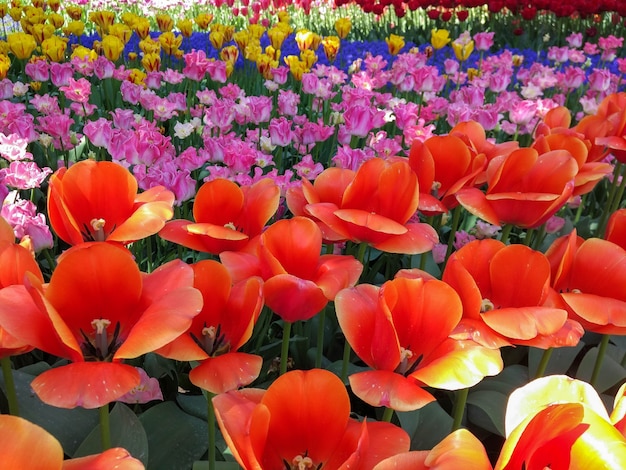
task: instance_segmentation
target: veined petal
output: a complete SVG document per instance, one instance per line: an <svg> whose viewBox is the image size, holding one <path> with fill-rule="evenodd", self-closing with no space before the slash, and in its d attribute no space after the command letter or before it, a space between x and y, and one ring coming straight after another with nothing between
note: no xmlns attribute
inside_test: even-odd
<svg viewBox="0 0 626 470"><path fill-rule="evenodd" d="M116 400L140 384L140 377L136 368L124 364L104 362L76 362L48 370L39 375L31 382L31 386L40 399L45 403L61 408L74 408L78 406L89 409L100 407Z"/></svg>
<svg viewBox="0 0 626 470"><path fill-rule="evenodd" d="M196 195L193 207L193 215L196 222L201 223L206 222L223 226L229 223L234 223L239 216L243 207L244 201L244 194L238 185L232 181L220 178L205 183L201 186Z"/></svg>
<svg viewBox="0 0 626 470"><path fill-rule="evenodd" d="M486 376L496 375L503 370L502 358L499 350L486 348L470 340L466 341L453 340L449 338L433 351L431 355L425 357L416 370L409 376L420 382L432 387L448 390L456 390L473 386L479 382Z"/></svg>
<svg viewBox="0 0 626 470"><path fill-rule="evenodd" d="M539 335L548 335L553 334L559 330L564 325L567 318L567 312L562 309L538 306L533 306L529 307L505 308L491 310L481 314L482 319L490 328L509 339L514 345L516 339L527 340L531 339Z"/></svg>
<svg viewBox="0 0 626 470"><path fill-rule="evenodd" d="M274 181L270 178L264 178L255 183L251 186L245 186L241 188L244 195L244 202L243 209L239 218L235 221L235 225L243 230L248 235L252 237L260 234L263 228L278 209L280 198L280 189Z"/></svg>
<svg viewBox="0 0 626 470"><path fill-rule="evenodd" d="M354 394L367 403L372 406L378 407L383 406L399 411L412 411L418 409L435 400L431 394L419 386L413 379L405 377L392 371L378 370L355 373L349 377L350 384Z"/></svg>
<svg viewBox="0 0 626 470"><path fill-rule="evenodd" d="M173 210L172 205L165 202L156 201L145 203L138 208L131 215L112 231L106 240L117 241L122 243L126 243L142 239L157 233L164 227L166 221L172 218L173 214Z"/></svg>
<svg viewBox="0 0 626 470"><path fill-rule="evenodd" d="M626 331L626 302L608 297L604 297L597 295L582 293L562 293L561 296L571 311L575 314L575 318L580 321L586 329L603 334L624 334Z"/></svg>
<svg viewBox="0 0 626 470"><path fill-rule="evenodd" d="M261 356L237 352L233 352L215 357L210 357L202 362L200 365L192 369L189 375L190 381L195 385L214 394L218 394L238 389L251 383L257 378L261 370L263 360Z"/></svg>

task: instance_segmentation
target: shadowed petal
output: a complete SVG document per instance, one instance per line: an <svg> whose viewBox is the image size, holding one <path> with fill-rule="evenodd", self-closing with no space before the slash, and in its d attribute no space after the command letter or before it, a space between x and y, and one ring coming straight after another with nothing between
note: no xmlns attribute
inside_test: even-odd
<svg viewBox="0 0 626 470"><path fill-rule="evenodd" d="M359 398L372 406L384 406L399 411L410 411L418 409L435 400L431 394L419 386L413 379L407 378L395 372L379 370L361 372L351 375L349 379L352 390Z"/></svg>
<svg viewBox="0 0 626 470"><path fill-rule="evenodd" d="M275 275L266 281L265 281L263 290L265 298L265 302L268 307L286 321L291 322L298 320L307 320L313 317L325 307L328 301L321 288L316 285L314 281L305 280L290 274Z"/></svg>
<svg viewBox="0 0 626 470"><path fill-rule="evenodd" d="M2 455L2 466L7 469L30 469L61 470L63 458L63 451L61 445L54 437L41 427L19 417L7 415L0 415L0 455Z"/></svg>
<svg viewBox="0 0 626 470"><path fill-rule="evenodd" d="M126 449L120 448L112 448L100 454L87 456L68 460L63 463L63 470L109 470L113 469L118 470L143 470L145 467L140 461L134 458Z"/></svg>
<svg viewBox="0 0 626 470"><path fill-rule="evenodd" d="M195 385L212 393L217 394L237 389L250 384L259 376L263 362L262 357L245 353L234 352L215 357L211 357L205 360L198 366L192 369L189 375L190 381Z"/></svg>

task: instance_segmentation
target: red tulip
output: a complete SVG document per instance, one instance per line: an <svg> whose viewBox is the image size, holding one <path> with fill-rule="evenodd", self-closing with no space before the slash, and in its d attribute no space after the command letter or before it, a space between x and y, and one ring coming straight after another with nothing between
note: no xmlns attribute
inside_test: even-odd
<svg viewBox="0 0 626 470"><path fill-rule="evenodd" d="M259 234L277 210L280 197L280 190L273 180L265 178L250 186L239 187L236 183L222 178L207 182L200 187L194 201L193 212L195 223L185 220L175 220L168 222L159 234L162 238L198 251L218 254L224 251L238 251L244 248L250 239Z"/></svg>
<svg viewBox="0 0 626 470"><path fill-rule="evenodd" d="M487 189L485 193L476 188L461 189L456 195L460 204L473 214L494 225L512 224L524 228L535 228L543 224L563 206L572 195L575 185L575 177L578 172L578 165L570 153L564 150L554 150L540 155L534 148L521 148L505 156L493 158L487 168Z"/></svg>
<svg viewBox="0 0 626 470"><path fill-rule="evenodd" d="M74 164L69 169L63 168L51 175L48 196L48 215L53 229L60 238L71 245L75 245L88 241L112 241L127 243L147 237L158 232L173 215L174 194L159 185L137 195L137 181L129 171L117 163L85 160Z"/></svg>
<svg viewBox="0 0 626 470"><path fill-rule="evenodd" d="M245 470L278 469L289 468L370 469L383 459L397 453L408 451L410 440L405 431L389 423L365 421L361 423L350 418L350 401L345 388L340 379L329 371L317 369L306 371L291 371L279 377L267 390L249 389L224 393L213 398L218 424L233 455Z"/></svg>
<svg viewBox="0 0 626 470"><path fill-rule="evenodd" d="M487 375L495 375L501 371L502 363L499 351L487 349L470 340L458 341L449 337L462 317L462 305L456 292L442 281L418 279L397 278L386 282L380 287L364 284L340 292L335 301L338 320L348 342L358 356L374 370L354 374L349 377L352 390L361 399L373 406L385 406L402 412L417 409L434 400L433 396L421 387L425 386L453 390L469 387L477 383Z"/></svg>
<svg viewBox="0 0 626 470"><path fill-rule="evenodd" d="M340 180L333 185L333 176L338 174L337 170L330 169L317 176L323 181L319 186L320 191L316 192L317 187L303 184L303 196L306 202L296 197L292 198L303 213L319 222L329 240L350 240L356 243L366 243L379 250L393 253L418 254L431 250L438 237L436 232L429 224L414 222L419 203L419 187L417 177L406 162L402 160L389 161L375 158L364 162L348 184L347 178L353 175L343 170L340 174Z"/></svg>
<svg viewBox="0 0 626 470"><path fill-rule="evenodd" d="M341 289L354 285L358 280L363 268L360 262L350 255L320 255L322 244L322 236L318 227L312 220L302 217L296 217L291 219L283 219L273 224L254 241L250 243L245 252L222 252L219 258L232 274L235 282L253 276L261 276L264 281L264 293L266 305L287 322L310 319L325 307L328 301L332 301Z"/></svg>
<svg viewBox="0 0 626 470"><path fill-rule="evenodd" d="M463 306L463 318L452 336L459 338L471 338L487 347L499 347L513 344L534 346L541 348L576 345L583 333L582 327L576 322L568 319L567 311L562 308L556 308L546 305L550 294L550 264L545 255L522 245L506 245L496 239L474 240L452 254L441 278L459 293Z"/></svg>
<svg viewBox="0 0 626 470"><path fill-rule="evenodd" d="M188 329L194 316L202 309L201 294L193 286L193 270L180 260L170 262L147 275L140 272L126 248L106 243L85 243L68 250L62 255L49 283L44 286L36 276L28 273L25 285L10 286L0 290L0 322L9 334L26 343L58 357L69 359L70 363L47 371L36 377L31 386L42 401L57 407L70 408L81 406L85 408L96 408L115 400L139 385L139 374L134 367L121 363L125 359L135 358L159 348L168 343Z"/></svg>
<svg viewBox="0 0 626 470"><path fill-rule="evenodd" d="M203 310L196 316L187 332L157 351L160 355L182 361L198 360L202 362L190 372L190 380L195 385L216 394L235 389L249 384L258 377L262 366L262 357L236 351L251 338L253 328L263 306L262 281L257 277L248 278L233 285L230 274L224 266L215 261L206 260L192 265L194 273L194 287L201 292L203 299Z"/></svg>

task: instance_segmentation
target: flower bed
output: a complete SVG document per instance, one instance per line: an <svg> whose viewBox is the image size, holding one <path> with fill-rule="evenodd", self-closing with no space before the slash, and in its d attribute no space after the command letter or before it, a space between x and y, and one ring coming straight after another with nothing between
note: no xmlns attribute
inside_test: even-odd
<svg viewBox="0 0 626 470"><path fill-rule="evenodd" d="M20 25L0 43L0 356L3 367L1 411L0 422L0 450L11 468L38 468L49 461L72 468L217 468L434 468L447 462L459 468L621 468L624 460L625 309L624 134L626 111L624 41L618 32L593 37L588 31L621 13L606 3L572 20L581 27L549 37L518 35L521 47L506 46L493 22L491 5L400 4L371 15L352 4L333 11L325 4L269 4L218 4L201 13L182 6L171 15L148 13L142 4L115 5L119 12L51 3L24 7L6 5L5 13ZM535 19L509 2L502 17L540 32L556 22L551 13ZM417 17L428 32L408 34ZM446 12L456 13L454 24L440 18Z"/></svg>

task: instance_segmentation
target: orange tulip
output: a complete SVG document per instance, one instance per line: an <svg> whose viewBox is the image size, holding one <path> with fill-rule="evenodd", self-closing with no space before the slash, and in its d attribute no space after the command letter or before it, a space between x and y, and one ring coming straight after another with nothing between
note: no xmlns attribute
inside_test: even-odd
<svg viewBox="0 0 626 470"><path fill-rule="evenodd" d="M405 431L389 423L365 421L361 423L350 418L350 401L344 385L339 378L330 372L319 369L306 371L292 371L278 378L267 390L247 389L221 394L213 398L218 424L233 455L245 470L315 468L344 469L350 468L361 469L373 468L378 462L396 453L408 451L410 440Z"/></svg>
<svg viewBox="0 0 626 470"><path fill-rule="evenodd" d="M379 250L393 253L414 254L424 253L432 249L438 238L436 231L430 225L415 221L419 202L419 187L417 177L408 164L402 160L389 161L377 158L365 162L355 173L344 170L328 169L318 176L321 182L312 186L303 181L302 195L294 194L288 197L288 205L319 222L325 232L325 238L332 240L350 240L357 243L366 243ZM348 178L353 175L353 179L348 182ZM341 176L335 181L339 172Z"/></svg>
<svg viewBox="0 0 626 470"><path fill-rule="evenodd" d="M354 257L345 255L320 255L322 244L322 234L313 221L303 217L295 217L291 219L283 219L273 224L250 244L244 252L221 252L220 257L223 264L228 268L236 282L254 276L261 276L264 280L264 293L266 305L287 322L310 319L332 301L340 290L354 285L360 277L363 267Z"/></svg>
<svg viewBox="0 0 626 470"><path fill-rule="evenodd" d="M461 189L456 195L460 204L473 214L494 225L512 224L522 228L536 228L544 223L561 208L572 195L575 184L574 178L578 172L578 165L570 153L564 150L554 150L540 155L534 148L520 148L505 156L496 157L489 162L487 169L487 189L485 193L476 188Z"/></svg>
<svg viewBox="0 0 626 470"><path fill-rule="evenodd" d="M197 192L193 208L194 223L186 220L175 220L167 223L159 233L162 238L198 251L218 254L224 251L238 251L244 248L251 238L258 236L279 207L280 190L272 179L263 179L252 185L240 187L234 182L224 179L218 179L204 183Z"/></svg>
<svg viewBox="0 0 626 470"><path fill-rule="evenodd" d="M625 249L626 249L626 209L619 209L611 214L608 220L605 235L605 239L614 243Z"/></svg>
<svg viewBox="0 0 626 470"><path fill-rule="evenodd" d="M202 305L201 295L193 286L193 270L179 259L166 264L149 274L141 274L129 251L118 245L103 243L85 243L69 249L61 257L48 285L43 285L37 277L29 273L24 285L10 286L0 290L0 322L9 334L24 342L58 357L69 359L70 364L50 369L37 377L30 385L43 402L66 409L75 407L94 408L110 403L139 385L139 375L136 368L122 363L124 359L135 358L159 348L169 343L188 329L194 316L200 312Z"/></svg>
<svg viewBox="0 0 626 470"><path fill-rule="evenodd" d="M373 370L353 374L349 378L352 391L365 402L373 406L383 406L400 411L415 410L434 400L433 396L421 387L425 385L448 390L455 390L472 386L488 375L495 375L502 370L502 362L499 351L485 348L470 340L458 341L448 337L462 318L462 304L456 292L442 281L418 279L397 278L386 282L381 287L365 284L341 291L334 300L339 324L347 340L354 351Z"/></svg>
<svg viewBox="0 0 626 470"><path fill-rule="evenodd" d="M99 454L63 461L63 450L58 440L42 428L22 418L8 415L0 415L0 451L3 468L11 469L76 470L102 470L114 468L121 470L143 470L145 466L138 460L133 458L124 448L113 448Z"/></svg>
<svg viewBox="0 0 626 470"><path fill-rule="evenodd" d="M464 141L459 137L452 135L434 136L423 142L416 140L411 147L409 158L409 164L418 177L420 191L419 210L428 215L433 215L447 212L459 204L454 195L462 188L472 186L476 177L486 168L487 161L485 154L472 152Z"/></svg>
<svg viewBox="0 0 626 470"><path fill-rule="evenodd" d="M579 322L586 330L602 334L626 335L626 294L624 290L626 283L626 250L610 241L594 238L582 241L573 231L570 235L557 239L545 254L551 262L553 277L553 287L560 295L554 299L555 305L567 309L570 317Z"/></svg>
<svg viewBox="0 0 626 470"><path fill-rule="evenodd" d="M15 243L15 236L13 230L9 224L4 218L0 217L0 289L13 285L23 284L25 274L29 272L41 282L43 282L43 277L39 267L32 254L27 248ZM0 325L0 358L3 358L27 352L33 348L29 345L8 334Z"/></svg>
<svg viewBox="0 0 626 470"><path fill-rule="evenodd" d="M375 466L373 470L393 470L402 469L423 470L444 470L453 468L479 470L493 470L483 444L475 436L465 429L459 429L450 434L445 438L430 451L414 451L400 454L387 458Z"/></svg>
<svg viewBox="0 0 626 470"><path fill-rule="evenodd" d="M216 261L207 260L191 265L194 272L194 287L201 292L203 299L203 308L199 315L195 317L187 332L156 352L163 356L182 361L198 360L202 362L191 371L189 378L195 385L216 394L236 389L249 384L258 377L262 366L262 357L236 351L251 338L253 328L263 306L262 283L260 278L254 277L232 284L230 275L226 268Z"/></svg>
<svg viewBox="0 0 626 470"><path fill-rule="evenodd" d="M568 319L567 310L546 305L550 294L550 264L545 255L522 245L506 245L496 239L474 240L452 254L441 278L459 293L463 306L463 319L453 333L453 337L465 339L471 338L485 346L496 348L509 345L528 345L540 348L564 346L575 346L584 332L579 323Z"/></svg>
<svg viewBox="0 0 626 470"><path fill-rule="evenodd" d="M116 163L85 160L72 165L69 169L62 168L51 176L48 195L48 215L53 229L60 238L71 245L76 245L86 241L112 241L122 243L128 243L156 234L173 215L174 194L159 185L137 195L138 185L136 179L127 169Z"/></svg>
<svg viewBox="0 0 626 470"><path fill-rule="evenodd" d="M578 470L593 468L624 468L626 464L626 440L611 423L600 398L589 384L563 376L548 376L534 381L516 390L510 395L506 412L506 432L507 438L494 470L516 470L522 468L530 470L543 470L544 468Z"/></svg>
<svg viewBox="0 0 626 470"><path fill-rule="evenodd" d="M619 161L623 163L626 162L626 93L621 92L609 95L599 104L596 114L584 117L575 128L577 131L582 133L594 144L592 150L593 161L599 160L605 157L609 152Z"/></svg>

